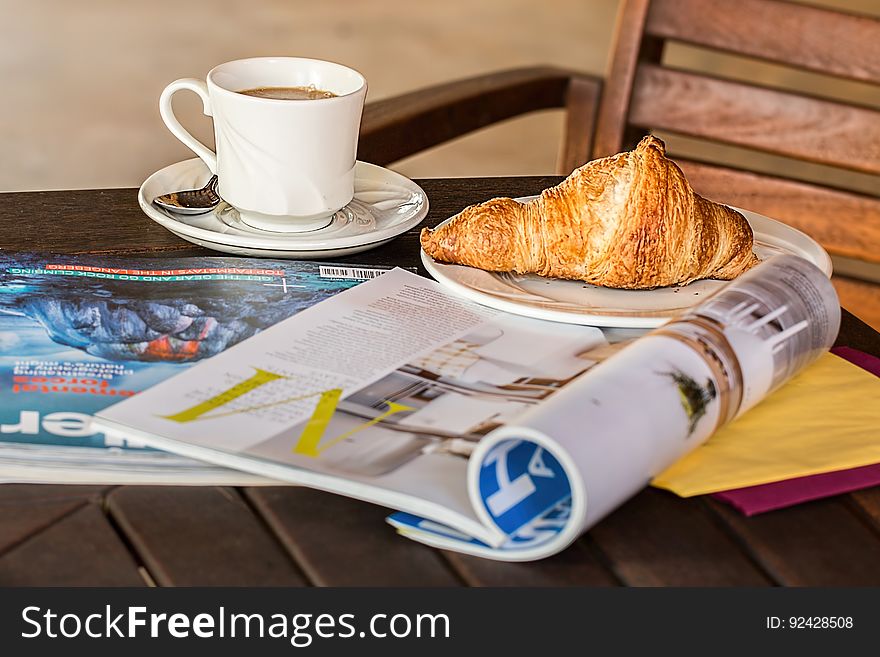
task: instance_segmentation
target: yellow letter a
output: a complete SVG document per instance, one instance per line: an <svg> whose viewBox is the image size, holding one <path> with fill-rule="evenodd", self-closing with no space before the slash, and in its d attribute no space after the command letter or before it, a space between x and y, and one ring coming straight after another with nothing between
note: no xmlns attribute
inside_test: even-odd
<svg viewBox="0 0 880 657"><path fill-rule="evenodd" d="M205 401L172 415L161 416L166 419L181 423L194 421L204 414L221 407L265 384L278 379L286 378L284 376L260 369L255 367L255 374L249 378L240 382Z"/></svg>
<svg viewBox="0 0 880 657"><path fill-rule="evenodd" d="M388 409L380 415L328 441L323 445L319 447L320 442L339 401L342 392L341 388L324 391L310 419L306 425L292 451L298 454L315 458L328 449L349 437L399 412L417 410L412 407L390 401L386 401Z"/></svg>

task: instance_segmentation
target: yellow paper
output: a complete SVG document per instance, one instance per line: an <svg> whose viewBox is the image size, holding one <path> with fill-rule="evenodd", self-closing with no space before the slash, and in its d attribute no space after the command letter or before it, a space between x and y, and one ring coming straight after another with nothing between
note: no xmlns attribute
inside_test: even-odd
<svg viewBox="0 0 880 657"><path fill-rule="evenodd" d="M880 378L830 353L824 355L812 365L739 419L722 428L703 445L674 464L654 479L652 485L669 490L684 497L767 483L798 477L880 463Z"/></svg>

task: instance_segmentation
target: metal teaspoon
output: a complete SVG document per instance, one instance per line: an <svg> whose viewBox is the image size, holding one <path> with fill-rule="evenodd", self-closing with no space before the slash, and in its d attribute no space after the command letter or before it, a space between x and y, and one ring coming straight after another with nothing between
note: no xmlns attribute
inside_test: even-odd
<svg viewBox="0 0 880 657"><path fill-rule="evenodd" d="M154 204L166 210L179 214L192 215L203 214L211 211L221 200L216 190L218 177L214 174L203 188L192 190L184 190L158 196L153 200Z"/></svg>

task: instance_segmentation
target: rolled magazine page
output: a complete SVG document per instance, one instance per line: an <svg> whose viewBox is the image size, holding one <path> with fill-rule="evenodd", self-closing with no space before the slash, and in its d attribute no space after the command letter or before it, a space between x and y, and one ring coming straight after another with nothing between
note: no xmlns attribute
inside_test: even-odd
<svg viewBox="0 0 880 657"><path fill-rule="evenodd" d="M776 256L746 273L692 311L624 347L555 396L511 424L496 429L478 444L468 464L468 491L478 517L507 538L492 548L471 540L455 549L508 560L530 560L556 553L645 486L657 474L704 441L722 425L753 406L831 347L839 329L840 311L836 294L828 278L808 261L791 256ZM394 524L417 540L446 546L456 537L404 520Z"/></svg>
<svg viewBox="0 0 880 657"><path fill-rule="evenodd" d="M721 328L725 339L734 353L742 374L742 398L735 413L742 414L832 347L840 328L840 307L836 292L830 280L808 261L792 256L776 256L725 286L724 290L684 316L678 324L689 323L700 325L707 322Z"/></svg>

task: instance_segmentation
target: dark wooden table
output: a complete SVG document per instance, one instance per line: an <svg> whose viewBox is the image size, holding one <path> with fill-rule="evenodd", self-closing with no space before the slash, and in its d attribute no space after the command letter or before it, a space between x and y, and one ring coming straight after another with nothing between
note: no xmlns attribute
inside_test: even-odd
<svg viewBox="0 0 880 657"><path fill-rule="evenodd" d="M880 585L880 487L749 518L705 498L682 499L655 489L646 489L558 556L536 563L507 564L435 550L397 536L384 522L386 509L312 490L289 487L253 488L119 486L0 485L0 585L402 585L449 586L472 585L734 585L757 586L786 585ZM134 189L0 194L0 249L19 250L181 256L209 254L171 235L145 217L138 208ZM497 195L530 195L560 180L554 177L439 179L421 181L432 206L425 224L433 225L469 204ZM346 260L368 263L417 265L417 228L387 245ZM838 343L880 355L880 335L846 311Z"/></svg>

